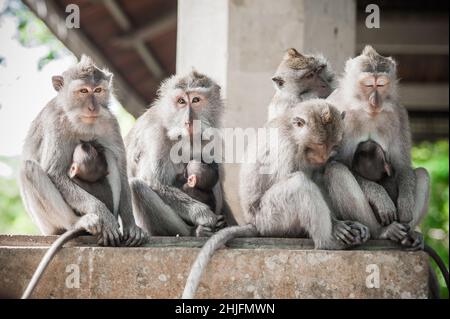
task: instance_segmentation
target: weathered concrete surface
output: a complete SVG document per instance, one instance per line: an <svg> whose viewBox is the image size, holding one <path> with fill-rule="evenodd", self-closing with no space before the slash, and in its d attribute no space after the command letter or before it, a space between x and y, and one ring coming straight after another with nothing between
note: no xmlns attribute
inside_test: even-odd
<svg viewBox="0 0 450 319"><path fill-rule="evenodd" d="M346 251L329 251L311 250L311 241L303 239L241 239L232 241L228 248L220 250L213 258L204 275L198 291L198 298L427 298L428 259L424 252L408 252L396 250L396 246L383 241L371 242L360 250ZM110 248L96 247L87 236L62 249L46 272L32 297L39 298L180 298L189 269L204 239L186 238L155 238L144 248ZM0 295L19 297L48 246L56 237L0 236ZM379 288L367 288L366 281L371 267L379 267ZM79 289L77 287L73 270L79 267Z"/></svg>

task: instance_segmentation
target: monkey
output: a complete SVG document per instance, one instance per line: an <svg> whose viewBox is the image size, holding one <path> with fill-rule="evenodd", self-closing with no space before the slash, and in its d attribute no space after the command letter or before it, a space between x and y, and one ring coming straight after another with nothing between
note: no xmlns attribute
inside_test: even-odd
<svg viewBox="0 0 450 319"><path fill-rule="evenodd" d="M383 186L383 187L387 192L392 201L395 203L398 196L398 186L393 175L394 173L392 166L387 162L386 155L384 151L379 144L371 140L359 143L359 144L355 152L352 162L352 171L356 174L367 180L375 182Z"/></svg>
<svg viewBox="0 0 450 319"><path fill-rule="evenodd" d="M407 248L414 250L423 248L423 235L413 230L420 222L427 211L430 186L429 173L423 168L411 169L411 136L407 110L399 103L397 86L396 63L391 57L384 57L377 53L374 48L367 45L360 55L347 61L344 72L337 89L326 99L347 113L343 142L338 151L335 161L330 162L325 169L324 183L333 207L340 218L358 221L369 227L372 237L398 241ZM392 166L395 182L398 187L398 194L395 204L381 185L363 178L356 179L350 169L354 155L359 143L368 140L374 141L384 150L387 162ZM383 222L379 223L371 207L375 208Z"/></svg>
<svg viewBox="0 0 450 319"><path fill-rule="evenodd" d="M240 198L246 224L242 226L233 226L220 230L209 239L201 250L191 269L182 297L186 299L193 298L203 271L215 250L234 237L268 236L277 237L303 237L308 234L312 239L316 249L345 249L362 243L368 240L369 236L368 228L358 222L337 220L319 186L313 179L314 172L321 170L342 140L344 113L339 112L334 106L324 100L312 99L291 107L283 114L268 122L265 127L278 129L277 149L270 155L271 142L261 145L262 149L256 153L256 143L250 143L246 154L256 154L256 162L249 161L242 163L240 177ZM271 167L271 174L265 174L261 172L261 167Z"/></svg>
<svg viewBox="0 0 450 319"><path fill-rule="evenodd" d="M186 182L182 188L184 192L193 198L199 201L208 205L211 210L215 211L215 200L214 195L212 189L217 183L219 179L218 164L213 162L212 164L203 163L199 161L192 160L187 164L185 172Z"/></svg>
<svg viewBox="0 0 450 319"><path fill-rule="evenodd" d="M299 102L314 98L327 98L335 88L335 75L329 62L321 54L313 55L303 55L293 48L287 50L272 79L273 84L276 92L268 108L268 121L281 114L290 106L295 105Z"/></svg>
<svg viewBox="0 0 450 319"><path fill-rule="evenodd" d="M387 162L385 152L378 143L368 140L359 144L355 152L352 162L352 171L365 179L375 182L383 186L394 203L396 202L398 195L398 188L391 165ZM443 261L434 249L430 246L424 244L424 251L435 261L443 276L448 290L449 285L449 273ZM431 288L435 290L432 294L439 296L438 288ZM375 208L373 213L378 213ZM378 217L378 221L381 222L380 217ZM438 280L434 278L430 280Z"/></svg>
<svg viewBox="0 0 450 319"><path fill-rule="evenodd" d="M112 93L112 74L106 70L99 69L88 56L83 55L77 64L69 68L61 74L52 77L52 83L57 95L40 112L31 124L24 143L19 178L20 193L27 212L44 235L55 235L64 234L60 241L56 241L50 249L48 253L56 252L65 242L85 231L90 234L96 236L99 244L116 246L122 243L130 246L141 245L147 237L145 232L137 226L133 218L130 190L126 173L126 159L124 146L117 120L108 108ZM113 196L114 211L110 211L106 205L78 185L70 178L68 173L74 151L80 140L96 140L104 149L104 153L110 173L107 177ZM23 297L28 297L33 289L34 279L40 277L39 268ZM51 255L46 255L40 265L47 263L46 258ZM120 233L118 216L123 226Z"/></svg>
<svg viewBox="0 0 450 319"><path fill-rule="evenodd" d="M82 188L105 204L110 211L114 211L113 197L110 185L105 177L109 174L107 164L106 158L104 154L104 148L94 140L92 141L82 141L76 147L73 154L72 164L69 170L69 177Z"/></svg>
<svg viewBox="0 0 450 319"><path fill-rule="evenodd" d="M152 105L137 121L125 139L128 163L128 174L130 182L134 212L138 225L151 234L157 236L210 236L221 219L222 209L224 205L221 183L222 179L221 168L219 165L219 181L213 189L216 200L216 208L214 212L205 204L184 193L178 184L178 176L184 172L186 165L194 157L193 142L208 128L219 128L224 107L221 93L220 86L207 76L194 70L186 74L174 75L163 81L158 91L158 97ZM187 148L188 158L177 161L172 158L171 151L178 145L182 145L183 149ZM224 219L228 225L237 224L232 214L224 210ZM200 124L199 133L194 130L196 123Z"/></svg>

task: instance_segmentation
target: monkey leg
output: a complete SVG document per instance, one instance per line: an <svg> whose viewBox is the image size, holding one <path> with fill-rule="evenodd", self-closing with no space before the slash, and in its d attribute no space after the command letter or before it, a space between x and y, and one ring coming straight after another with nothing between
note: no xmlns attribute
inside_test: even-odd
<svg viewBox="0 0 450 319"><path fill-rule="evenodd" d="M169 206L143 181L137 178L129 180L132 194L133 210L137 225L150 234L154 236L174 236L178 234L181 236L188 236L192 234L192 228L184 222L182 218Z"/></svg>
<svg viewBox="0 0 450 319"><path fill-rule="evenodd" d="M20 174L20 183L22 196L27 211L42 233L46 235L60 234L65 230L71 229L80 219L68 205L45 171L41 167L36 161L28 160L23 163Z"/></svg>
<svg viewBox="0 0 450 319"><path fill-rule="evenodd" d="M357 221L368 227L372 238L377 238L382 231L382 227L378 221L365 195L353 174L344 164L337 162L332 162L326 165L324 176L324 185L331 202L332 209L339 219Z"/></svg>
<svg viewBox="0 0 450 319"><path fill-rule="evenodd" d="M336 232L335 226L340 225L340 222L334 223L332 219L331 213L324 198L318 186L303 173L299 172L293 174L287 179L272 186L264 195L261 200L260 210L255 217L255 225L261 235L266 236L279 236L300 237L308 233L313 240L316 248L327 249L342 249L350 245L342 242L334 236ZM355 239L351 233L347 235L351 237L351 241Z"/></svg>
<svg viewBox="0 0 450 319"><path fill-rule="evenodd" d="M413 218L410 224L412 230L417 226L418 226L426 214L428 210L429 203L430 185L430 178L429 174L426 169L422 168L416 168L414 171L416 179L415 196L415 201L414 205Z"/></svg>

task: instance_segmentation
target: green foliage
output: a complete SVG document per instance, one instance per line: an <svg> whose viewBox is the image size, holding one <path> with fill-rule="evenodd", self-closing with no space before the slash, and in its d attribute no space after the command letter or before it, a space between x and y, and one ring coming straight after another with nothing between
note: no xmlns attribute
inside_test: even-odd
<svg viewBox="0 0 450 319"><path fill-rule="evenodd" d="M423 167L427 169L431 177L431 189L429 210L427 216L421 225L421 230L425 236L425 241L437 251L448 267L449 259L449 142L446 140L433 143L428 142L424 142L413 147L412 153L413 159L413 165L416 167ZM440 277L442 297L448 298L448 294L442 277Z"/></svg>
<svg viewBox="0 0 450 319"><path fill-rule="evenodd" d="M10 15L17 18L17 33L16 38L24 47L30 47L45 46L48 51L45 55L40 58L37 67L40 71L45 65L54 60L70 53L65 47L49 30L43 21L38 18L19 0L8 0L4 10L0 14L0 18L4 15Z"/></svg>

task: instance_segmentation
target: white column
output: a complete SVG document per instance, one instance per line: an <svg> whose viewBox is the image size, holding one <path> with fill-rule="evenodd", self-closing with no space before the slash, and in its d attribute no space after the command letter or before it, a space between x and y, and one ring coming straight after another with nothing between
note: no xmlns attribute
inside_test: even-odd
<svg viewBox="0 0 450 319"><path fill-rule="evenodd" d="M271 78L286 48L295 47L300 53L310 53L321 52L330 60L337 73L342 71L345 60L354 54L355 42L356 6L354 0L178 0L177 72L185 72L194 67L215 79L223 87L223 94L226 99L226 109L223 122L225 127L260 127L265 123L267 116L267 107L274 93ZM227 200L239 219L240 207L237 193L239 164L226 164L225 192Z"/></svg>

